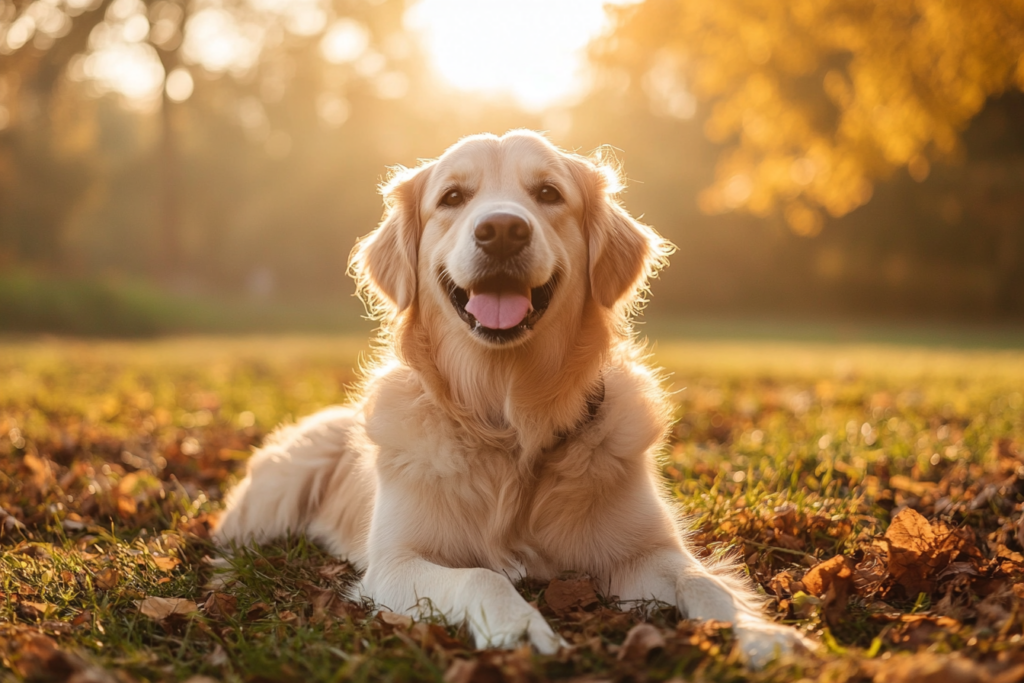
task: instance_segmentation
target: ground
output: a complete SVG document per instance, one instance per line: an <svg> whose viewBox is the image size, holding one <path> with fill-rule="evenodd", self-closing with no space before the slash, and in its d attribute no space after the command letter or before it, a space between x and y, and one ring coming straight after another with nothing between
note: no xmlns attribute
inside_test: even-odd
<svg viewBox="0 0 1024 683"><path fill-rule="evenodd" d="M82 342L42 339L0 341L0 679L45 681L280 680L318 681L381 680L509 681L583 680L832 681L1006 682L1024 679L1024 351L954 351L908 346L713 341L660 343L653 349L678 402L678 417L662 467L698 544L713 556L731 552L764 592L771 617L806 631L821 648L750 674L738 663L729 624L682 621L672 608L655 606L647 626L637 614L612 610L581 575L521 587L575 647L550 658L515 652L475 651L458 625L420 624L345 601L339 591L354 579L349 567L299 537L253 549L234 560L238 581L211 592L209 527L250 452L275 425L345 399L366 341L361 337L300 338L201 338L135 342Z"/></svg>

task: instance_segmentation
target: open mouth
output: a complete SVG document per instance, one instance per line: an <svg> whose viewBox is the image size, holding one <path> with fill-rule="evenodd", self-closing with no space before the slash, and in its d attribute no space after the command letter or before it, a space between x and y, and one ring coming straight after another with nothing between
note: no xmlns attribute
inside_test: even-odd
<svg viewBox="0 0 1024 683"><path fill-rule="evenodd" d="M531 288L509 275L497 275L485 278L473 284L469 290L458 287L446 273L441 272L441 281L448 293L449 299L461 319L468 324L472 332L493 343L506 343L517 339L534 327L546 311L557 283L557 274L542 286Z"/></svg>

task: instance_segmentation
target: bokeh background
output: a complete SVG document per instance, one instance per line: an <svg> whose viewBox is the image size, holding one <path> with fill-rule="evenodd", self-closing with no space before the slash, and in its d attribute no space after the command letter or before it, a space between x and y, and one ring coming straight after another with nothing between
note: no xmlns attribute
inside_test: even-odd
<svg viewBox="0 0 1024 683"><path fill-rule="evenodd" d="M615 155L629 180L625 205L680 247L657 285L647 319L675 332L851 334L864 329L980 329L1020 342L1024 310L1024 7L1020 0L789 0L651 0L606 3L594 0L0 0L0 329L109 336L188 332L350 330L364 324L344 264L354 240L374 227L382 212L377 187L391 166L434 157L464 134L524 127L541 130L566 149Z"/></svg>

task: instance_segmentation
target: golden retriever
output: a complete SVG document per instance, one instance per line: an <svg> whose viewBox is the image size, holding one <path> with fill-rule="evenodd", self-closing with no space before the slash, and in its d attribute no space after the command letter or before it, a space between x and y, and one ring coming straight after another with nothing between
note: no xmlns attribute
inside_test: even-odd
<svg viewBox="0 0 1024 683"><path fill-rule="evenodd" d="M302 531L365 573L355 592L379 607L416 616L431 610L466 623L478 647L514 647L525 638L541 653L552 653L564 644L536 609L521 597L512 583L525 575L547 580L569 569L594 576L604 593L626 605L652 599L676 605L688 618L732 621L743 656L756 666L805 642L796 630L766 621L755 593L731 568L704 566L687 546L655 464L671 420L668 399L629 329L629 319L649 278L665 261L671 246L648 227L634 220L614 198L620 189L616 172L602 162L563 152L536 133L515 130L503 136L481 135L461 140L436 160L398 171L383 190L387 210L381 224L354 249L350 268L367 303L383 318L383 348L354 405L328 409L272 436L250 461L248 474L231 493L215 537L222 546Z"/></svg>

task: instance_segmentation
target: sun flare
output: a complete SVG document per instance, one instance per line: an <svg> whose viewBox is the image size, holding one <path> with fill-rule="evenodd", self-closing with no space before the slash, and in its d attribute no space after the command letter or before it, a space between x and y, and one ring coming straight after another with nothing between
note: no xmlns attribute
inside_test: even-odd
<svg viewBox="0 0 1024 683"><path fill-rule="evenodd" d="M584 50L589 41L601 33L609 23L604 6L616 3L603 0L419 0L406 15L406 25L421 34L436 69L451 84L460 89L491 94L508 94L529 109L541 109L571 97L585 89Z"/></svg>

